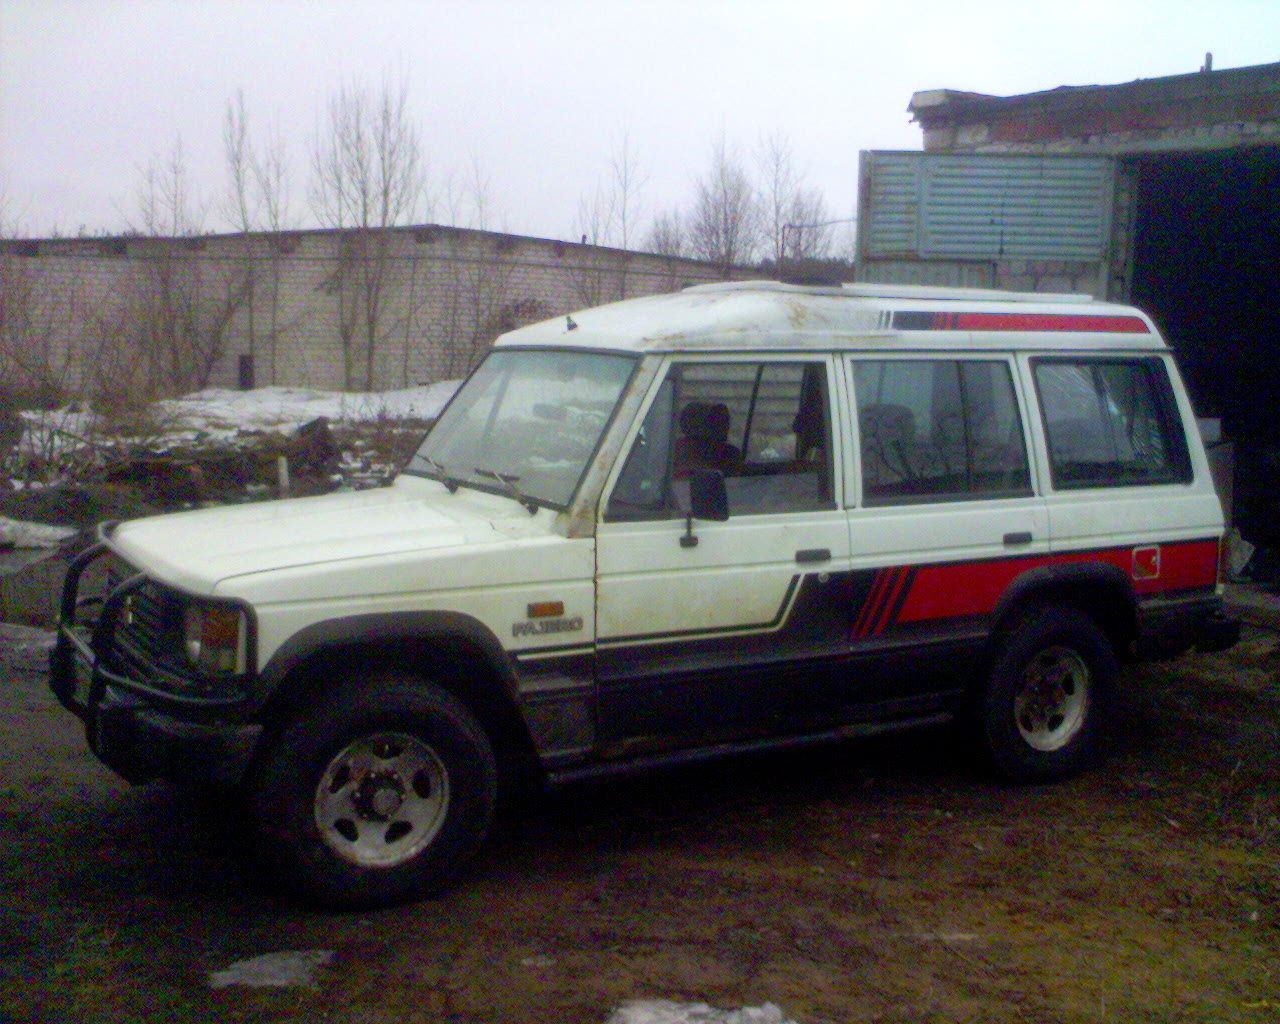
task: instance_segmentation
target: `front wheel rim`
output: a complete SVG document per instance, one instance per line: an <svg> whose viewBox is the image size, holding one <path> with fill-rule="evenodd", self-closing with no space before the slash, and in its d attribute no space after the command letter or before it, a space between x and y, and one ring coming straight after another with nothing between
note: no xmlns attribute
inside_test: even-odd
<svg viewBox="0 0 1280 1024"><path fill-rule="evenodd" d="M391 868L411 860L435 839L445 819L451 799L448 771L429 743L408 733L382 732L357 738L331 759L319 778L314 797L314 821L324 842L339 857L360 867Z"/></svg>
<svg viewBox="0 0 1280 1024"><path fill-rule="evenodd" d="M1037 751L1052 752L1062 749L1075 739L1085 725L1090 697L1091 673L1087 664L1077 651L1063 646L1052 646L1038 652L1026 663L1014 701L1014 717L1019 734L1028 745Z"/></svg>

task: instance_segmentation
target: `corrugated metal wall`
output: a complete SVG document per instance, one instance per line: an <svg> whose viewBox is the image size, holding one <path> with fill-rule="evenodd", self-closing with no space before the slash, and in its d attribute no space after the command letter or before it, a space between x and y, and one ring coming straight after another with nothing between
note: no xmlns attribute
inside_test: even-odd
<svg viewBox="0 0 1280 1024"><path fill-rule="evenodd" d="M1001 155L868 151L861 153L859 255L862 260L1100 260L1108 247L1115 171L1113 158L1098 156Z"/></svg>

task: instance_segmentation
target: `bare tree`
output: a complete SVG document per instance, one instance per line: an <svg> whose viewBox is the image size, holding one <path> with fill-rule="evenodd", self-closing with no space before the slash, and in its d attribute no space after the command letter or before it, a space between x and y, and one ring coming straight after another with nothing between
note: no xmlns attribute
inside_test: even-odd
<svg viewBox="0 0 1280 1024"><path fill-rule="evenodd" d="M243 232L263 230L278 231L289 229L293 223L290 207L290 168L284 140L278 125L268 132L264 143L256 146L251 136L249 118L243 90L238 90L226 106L223 125L223 148L227 179L221 210L224 219L236 229Z"/></svg>
<svg viewBox="0 0 1280 1024"><path fill-rule="evenodd" d="M418 133L409 114L407 81L384 82L376 94L356 84L342 85L329 101L326 118L312 148L311 207L324 225L341 230L338 266L329 289L338 300L338 329L344 357L344 387L368 390L373 388L378 347L384 328L385 300L393 240L385 229L411 221L427 204L425 162Z"/></svg>
<svg viewBox="0 0 1280 1024"><path fill-rule="evenodd" d="M689 223L690 250L698 257L716 263L726 276L734 266L750 261L755 251L759 234L757 209L754 190L734 151L723 136L713 145L710 165L704 177L697 181L695 202Z"/></svg>
<svg viewBox="0 0 1280 1024"><path fill-rule="evenodd" d="M615 247L628 252L634 243L640 211L640 194L647 178L628 133L623 132L610 158L607 172L592 192L579 201L577 224L582 243ZM585 305L595 305L604 300L625 298L627 293L627 258L623 257L618 265L606 268L600 265L594 254L583 255L583 263L574 276L575 293Z"/></svg>
<svg viewBox="0 0 1280 1024"><path fill-rule="evenodd" d="M685 229L684 218L678 208L656 214L642 245L645 250L655 254L678 257L685 256L689 247Z"/></svg>
<svg viewBox="0 0 1280 1024"><path fill-rule="evenodd" d="M17 210L6 179L0 177L0 238L12 238L20 236L25 229Z"/></svg>
<svg viewBox="0 0 1280 1024"><path fill-rule="evenodd" d="M290 170L283 137L277 126L261 145L254 145L243 90L239 90L227 104L223 126L223 140L226 186L220 207L225 220L241 232L282 232L292 225L290 209ZM261 341L266 343L268 380L276 382L278 345L281 333L281 288L284 254L280 238L256 241L246 239L242 256L248 276L249 295L246 302L245 333L254 375ZM259 305L265 304L264 317L259 317Z"/></svg>
<svg viewBox="0 0 1280 1024"><path fill-rule="evenodd" d="M611 201L614 240L621 249L630 249L640 212L640 195L647 180L638 155L631 142L629 133L624 131L617 144L610 160L608 182Z"/></svg>
<svg viewBox="0 0 1280 1024"><path fill-rule="evenodd" d="M783 133L775 133L762 140L757 157L761 183L760 194L762 228L768 257L778 266L784 261L823 258L830 247L830 215L820 191L805 186L804 176L796 167L789 140Z"/></svg>
<svg viewBox="0 0 1280 1024"><path fill-rule="evenodd" d="M617 276L600 258L600 254L594 250L584 248L576 251L576 262L569 274L573 294L577 303L587 308L622 296L615 290L613 279ZM608 245L613 231L615 212L614 196L608 189L598 184L593 192L579 200L577 226L581 234L581 243L585 246L597 246Z"/></svg>
<svg viewBox="0 0 1280 1024"><path fill-rule="evenodd" d="M802 189L796 193L789 207L789 220L783 225L784 237L781 249L784 257L793 261L821 260L829 257L831 249L833 220L822 194L817 189Z"/></svg>
<svg viewBox="0 0 1280 1024"><path fill-rule="evenodd" d="M25 402L46 404L66 395L71 381L72 364L61 328L77 319L73 310L78 304L78 289L73 282L55 280L40 260L25 257L7 248L0 248L0 396L8 402L18 396Z"/></svg>
<svg viewBox="0 0 1280 1024"><path fill-rule="evenodd" d="M456 378L469 372L485 353L498 332L492 325L501 318L500 311L507 302L515 266L498 252L488 255L479 248L487 243L487 237L455 231L451 237L450 251L440 271L445 275L445 320L441 340L443 360L441 370L445 378ZM473 209L481 225L490 206L488 178L479 173L478 164L473 164L464 201ZM503 242L499 238L494 244L496 250Z"/></svg>
<svg viewBox="0 0 1280 1024"><path fill-rule="evenodd" d="M640 212L640 195L647 178L628 132L624 132L610 157L607 171L592 192L580 199L578 207L577 226L584 243L629 249L633 243Z"/></svg>
<svg viewBox="0 0 1280 1024"><path fill-rule="evenodd" d="M139 244L145 273L132 283L139 293L132 297L136 337L147 371L144 378L132 383L154 393L206 387L217 364L222 358L232 322L251 297L250 274L244 262L228 261L215 264L200 260L202 244L198 238L209 206L195 192L188 174L182 140L178 138L169 154L151 159L138 192L138 223L134 230L150 238Z"/></svg>
<svg viewBox="0 0 1280 1024"><path fill-rule="evenodd" d="M224 115L223 130L223 145L228 181L222 204L224 218L239 230L245 233L253 230L257 223L257 195L254 185L254 157L248 130L248 120L243 89L238 89L233 99L228 101Z"/></svg>
<svg viewBox="0 0 1280 1024"><path fill-rule="evenodd" d="M180 136L175 138L172 149L162 156L153 156L145 170L136 196L137 220L130 222L130 229L135 233L159 237L176 238L195 236L202 232L209 205L196 194L188 172L183 142Z"/></svg>
<svg viewBox="0 0 1280 1024"><path fill-rule="evenodd" d="M591 193L580 198L575 225L583 244L598 245L608 245L612 233L614 213L609 194L598 185Z"/></svg>

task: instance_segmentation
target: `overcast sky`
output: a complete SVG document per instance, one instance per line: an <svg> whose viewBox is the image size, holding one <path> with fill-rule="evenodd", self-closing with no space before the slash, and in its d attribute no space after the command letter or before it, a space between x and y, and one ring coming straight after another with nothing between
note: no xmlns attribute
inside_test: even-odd
<svg viewBox="0 0 1280 1024"><path fill-rule="evenodd" d="M254 135L278 123L291 146L296 220L315 223L306 206L307 153L328 96L343 81L378 85L385 75L404 77L437 187L474 164L490 179L496 211L490 226L544 237L577 238L579 200L594 188L626 133L647 177L640 198L644 213L690 205L694 179L708 164L711 145L721 134L748 159L764 135L782 132L836 217L852 214L859 149L920 149L920 133L905 110L913 91L942 87L1006 95L1077 84L1111 83L1196 71L1210 50L1217 69L1280 61L1280 0L842 0L251 0L0 0L0 178L7 216L31 235L122 230L133 220L142 168L181 138L192 175L212 199L224 187L221 128L227 100L243 88ZM206 226L224 229L214 210Z"/></svg>

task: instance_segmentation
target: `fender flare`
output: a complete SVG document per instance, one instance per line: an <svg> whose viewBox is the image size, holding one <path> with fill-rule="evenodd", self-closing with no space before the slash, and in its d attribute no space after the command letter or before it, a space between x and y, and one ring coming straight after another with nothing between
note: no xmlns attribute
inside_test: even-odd
<svg viewBox="0 0 1280 1024"><path fill-rule="evenodd" d="M357 646L364 641L380 645L408 642L459 642L479 652L487 667L501 683L502 694L514 710L519 710L519 689L513 662L495 634L479 620L462 613L446 611L397 611L381 613L368 613L323 620L304 627L281 644L258 674L253 706L259 710L271 702L288 676L311 658L335 647Z"/></svg>
<svg viewBox="0 0 1280 1024"><path fill-rule="evenodd" d="M1130 577L1116 565L1101 561L1074 561L1048 564L1028 569L1013 579L998 600L990 615L990 622L993 632L1015 607L1029 599L1038 591L1050 591L1073 587L1083 587L1095 590L1105 590L1120 601L1131 621L1136 621L1137 599Z"/></svg>

